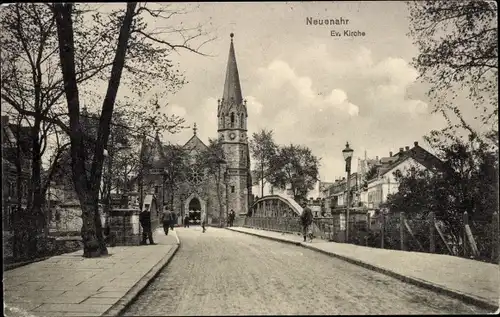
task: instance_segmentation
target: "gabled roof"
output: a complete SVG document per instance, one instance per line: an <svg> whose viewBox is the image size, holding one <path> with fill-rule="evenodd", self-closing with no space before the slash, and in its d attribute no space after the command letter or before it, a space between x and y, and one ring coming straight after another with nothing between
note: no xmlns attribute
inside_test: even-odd
<svg viewBox="0 0 500 317"><path fill-rule="evenodd" d="M445 169L444 163L435 156L424 149L418 145L415 145L412 149L406 150L408 151L399 152L391 158L395 157L397 159L391 163L381 167L379 171L379 177L384 175L411 157L413 159L422 165L427 169L432 170L441 170L441 171Z"/></svg>
<svg viewBox="0 0 500 317"><path fill-rule="evenodd" d="M184 149L190 149L188 150L196 149L203 150L208 149L208 148L199 137L195 134L193 134L193 135L183 146Z"/></svg>

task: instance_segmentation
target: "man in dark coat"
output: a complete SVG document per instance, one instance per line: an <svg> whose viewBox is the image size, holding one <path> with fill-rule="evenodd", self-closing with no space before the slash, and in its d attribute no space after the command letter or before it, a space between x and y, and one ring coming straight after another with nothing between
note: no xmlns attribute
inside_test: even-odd
<svg viewBox="0 0 500 317"><path fill-rule="evenodd" d="M232 227L235 219L235 213L233 209L231 209L229 216L229 226Z"/></svg>
<svg viewBox="0 0 500 317"><path fill-rule="evenodd" d="M147 243L148 238L151 246L157 244L153 241L152 230L151 219L151 215L149 211L145 210L140 213L139 218L140 223L143 229L142 237L142 241L141 244L146 245Z"/></svg>
<svg viewBox="0 0 500 317"><path fill-rule="evenodd" d="M172 212L171 212L167 209L166 208L162 215L162 222L165 235L168 235L169 229L173 227L172 220L173 217Z"/></svg>
<svg viewBox="0 0 500 317"><path fill-rule="evenodd" d="M189 228L189 215L186 215L184 218L184 226L185 228Z"/></svg>
<svg viewBox="0 0 500 317"><path fill-rule="evenodd" d="M313 215L312 211L307 205L307 201L303 201L302 203L303 211L301 215L301 219L304 242L306 242L306 239L308 232L311 228L309 227L312 226L313 219ZM312 235L310 238L311 242L312 240Z"/></svg>
<svg viewBox="0 0 500 317"><path fill-rule="evenodd" d="M173 211L171 211L171 215L170 228L173 232L174 228L178 221L178 215Z"/></svg>

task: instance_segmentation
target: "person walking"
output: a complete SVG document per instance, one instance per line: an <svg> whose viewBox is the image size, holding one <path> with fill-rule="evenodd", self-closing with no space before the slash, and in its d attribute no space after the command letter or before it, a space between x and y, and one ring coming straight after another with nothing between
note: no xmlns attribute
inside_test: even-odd
<svg viewBox="0 0 500 317"><path fill-rule="evenodd" d="M149 239L150 245L155 245L157 244L153 241L151 219L151 215L149 211L148 210L144 210L140 213L139 218L139 220L141 225L143 229L141 245L145 245L147 244L147 240Z"/></svg>
<svg viewBox="0 0 500 317"><path fill-rule="evenodd" d="M311 243L312 241L312 229L313 215L311 210L307 205L307 201L304 200L302 203L303 211L301 215L301 219L303 236L304 242L306 242L306 239L308 235Z"/></svg>
<svg viewBox="0 0 500 317"><path fill-rule="evenodd" d="M200 218L201 222L202 229L203 231L202 230L203 234L206 230L205 226L206 224L206 214L205 210L202 210L201 213L201 220Z"/></svg>
<svg viewBox="0 0 500 317"><path fill-rule="evenodd" d="M190 218L189 220L189 215L185 215L184 220L184 226L185 228L189 228L189 222Z"/></svg>
<svg viewBox="0 0 500 317"><path fill-rule="evenodd" d="M229 226L232 227L234 223L235 217L235 213L233 209L231 209L229 217Z"/></svg>
<svg viewBox="0 0 500 317"><path fill-rule="evenodd" d="M173 232L174 228L178 221L178 215L173 211L171 211L171 215L170 228Z"/></svg>
<svg viewBox="0 0 500 317"><path fill-rule="evenodd" d="M161 217L163 228L166 236L167 234L168 236L169 229L172 225L171 226L172 219L172 215L170 211L166 208L165 209Z"/></svg>

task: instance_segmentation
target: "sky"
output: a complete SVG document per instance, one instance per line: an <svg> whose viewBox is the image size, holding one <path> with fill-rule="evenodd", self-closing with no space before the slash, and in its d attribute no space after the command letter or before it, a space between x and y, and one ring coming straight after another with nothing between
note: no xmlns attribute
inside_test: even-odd
<svg viewBox="0 0 500 317"><path fill-rule="evenodd" d="M383 157L406 146L412 147L415 141L429 150L422 137L433 129L441 129L446 123L440 114L431 114L432 106L426 96L429 87L417 79L419 73L408 63L419 53L407 34L409 30L408 12L404 2L350 2L276 2L171 4L173 10L177 6L190 9L189 13L161 22L146 19L152 29L162 29L162 23L188 27L204 23L204 29L216 38L202 47L201 51L205 56L182 50L172 56L172 60L184 74L188 82L175 94L166 96L161 111L185 118L187 127L197 123L198 135L204 142L217 137L217 99L222 97L230 40L230 33L234 33L234 43L243 96L247 100L248 118L248 135L263 129L273 130L276 142L281 145L293 143L308 146L320 160L320 180L332 181L345 175L342 152L347 141L354 151L353 171L356 171L358 157ZM191 128L176 134L162 134L162 141L183 144L194 134ZM348 25L306 25L307 18L349 20ZM99 4L102 11L125 6L121 4ZM344 36L346 30L364 32L364 36L354 37ZM119 100L131 92L121 86L117 95ZM339 32L342 36L332 36L332 31ZM157 82L159 89L168 84Z"/></svg>
<svg viewBox="0 0 500 317"><path fill-rule="evenodd" d="M422 136L431 130L445 126L441 115L433 114L425 94L427 87L417 81L418 72L408 63L418 52L407 35L409 24L404 2L343 2L333 3L319 2L314 3L238 3L200 4L196 11L190 14L188 20L199 21L208 19L214 27L217 39L201 49L212 57L206 57L184 52L176 57L189 82L171 98L165 111L183 116L188 126L197 123L199 137L204 141L217 136L216 114L217 100L222 96L231 32L235 33L234 42L243 95L247 99L249 135L264 128L273 130L276 142L282 145L292 143L306 145L320 158L320 180L329 181L345 176L342 152L347 141L354 150L353 171L358 157L385 156L401 147L412 146L416 141L425 146ZM348 25L305 25L308 17L315 19L345 18L349 20ZM193 132L189 129L175 135L164 135L165 140L181 144L187 141ZM342 33L346 30L365 32L365 37L331 37L332 30Z"/></svg>

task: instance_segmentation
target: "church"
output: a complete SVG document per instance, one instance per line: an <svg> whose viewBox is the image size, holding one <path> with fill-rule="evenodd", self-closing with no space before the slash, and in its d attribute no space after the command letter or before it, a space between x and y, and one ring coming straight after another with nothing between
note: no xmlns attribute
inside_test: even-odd
<svg viewBox="0 0 500 317"><path fill-rule="evenodd" d="M250 169L250 161L247 132L247 124L248 116L246 102L243 98L240 83L233 41L234 33L230 34L230 47L222 98L218 100L217 120L218 124L217 132L224 151L225 162L222 167L224 177L219 178L221 183L217 186L216 179L204 171L196 168L194 162L196 155L206 149L207 145L197 136L196 122L193 128L193 136L182 146L189 158L190 171L185 181L178 185L173 197L173 208L181 220L188 214L192 222L199 223L201 212L206 211L208 224L217 225L226 221L228 213L232 210L236 213L235 225L242 224L252 201L252 185ZM162 177L166 164L170 164L165 159L165 152L166 148L157 135L154 141L145 141L141 153L147 159L149 168L144 175L143 184L144 197L152 197L156 200L157 214L161 212L161 206L170 207L167 197L171 197L165 190ZM221 196L222 210L219 206L217 188Z"/></svg>

